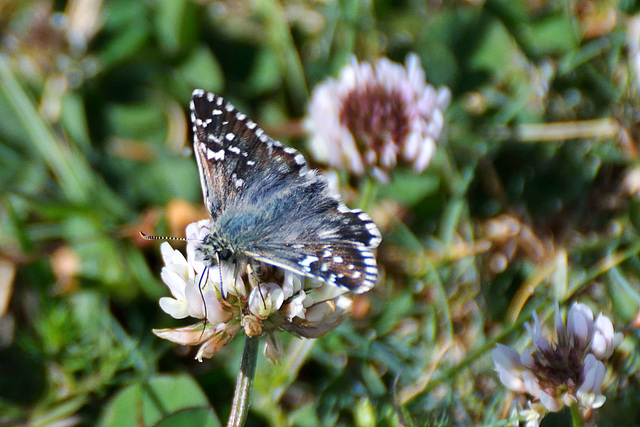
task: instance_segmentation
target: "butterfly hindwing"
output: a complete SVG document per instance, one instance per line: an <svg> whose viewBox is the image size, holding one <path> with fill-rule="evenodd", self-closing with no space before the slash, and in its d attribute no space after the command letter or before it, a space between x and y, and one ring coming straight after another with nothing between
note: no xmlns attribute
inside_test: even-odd
<svg viewBox="0 0 640 427"><path fill-rule="evenodd" d="M250 254L254 259L292 271L305 276L312 277L331 284L344 287L355 293L362 293L368 291L375 286L378 276L378 271L374 255L371 250L360 244L335 242L308 242L304 243L271 244L262 246Z"/></svg>

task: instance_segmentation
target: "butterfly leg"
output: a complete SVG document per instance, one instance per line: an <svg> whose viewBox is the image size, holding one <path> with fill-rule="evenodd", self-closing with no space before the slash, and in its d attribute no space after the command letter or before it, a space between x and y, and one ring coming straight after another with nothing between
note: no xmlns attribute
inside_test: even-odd
<svg viewBox="0 0 640 427"><path fill-rule="evenodd" d="M219 252L215 252L216 257L219 269L220 281L220 288L221 296L224 302L228 303L228 301L224 292L223 284L222 269L221 261Z"/></svg>
<svg viewBox="0 0 640 427"><path fill-rule="evenodd" d="M208 320L207 311L207 307L203 291L203 287L207 282L208 280L209 270L207 266L206 265L200 278L198 286L204 308L204 314L205 322L203 328L200 339L203 336L207 325ZM206 273L206 278L204 281L204 285L202 283L205 276Z"/></svg>

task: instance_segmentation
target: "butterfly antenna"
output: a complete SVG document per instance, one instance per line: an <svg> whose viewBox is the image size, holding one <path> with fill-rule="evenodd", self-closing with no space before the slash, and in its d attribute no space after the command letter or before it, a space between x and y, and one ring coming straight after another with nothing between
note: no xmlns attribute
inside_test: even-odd
<svg viewBox="0 0 640 427"><path fill-rule="evenodd" d="M185 237L178 237L162 236L150 235L146 234L141 231L139 231L140 236L145 239L148 240L159 240L180 241L186 241L190 240Z"/></svg>

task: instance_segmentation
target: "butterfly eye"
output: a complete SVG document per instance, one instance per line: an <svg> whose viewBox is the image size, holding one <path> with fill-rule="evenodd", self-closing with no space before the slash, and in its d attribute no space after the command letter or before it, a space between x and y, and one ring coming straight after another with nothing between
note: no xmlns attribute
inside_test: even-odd
<svg viewBox="0 0 640 427"><path fill-rule="evenodd" d="M218 254L220 260L225 261L229 260L232 257L233 253L231 250L227 249L222 249Z"/></svg>

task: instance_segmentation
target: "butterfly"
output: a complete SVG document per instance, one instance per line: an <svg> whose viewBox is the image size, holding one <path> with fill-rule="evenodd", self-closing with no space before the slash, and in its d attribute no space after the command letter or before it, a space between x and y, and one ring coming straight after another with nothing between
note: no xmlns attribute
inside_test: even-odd
<svg viewBox="0 0 640 427"><path fill-rule="evenodd" d="M200 89L195 89L190 104L195 154L206 208L213 221L213 231L203 240L204 258L212 262L216 260L257 261L344 288L354 293L365 293L374 287L378 279L377 263L373 250L381 243L381 235L377 227L367 214L361 210L348 208L339 197L330 191L325 177L308 167L304 155L268 136L259 126L222 97Z"/></svg>

